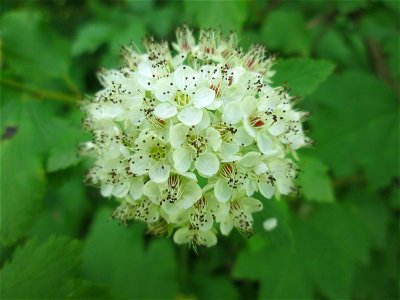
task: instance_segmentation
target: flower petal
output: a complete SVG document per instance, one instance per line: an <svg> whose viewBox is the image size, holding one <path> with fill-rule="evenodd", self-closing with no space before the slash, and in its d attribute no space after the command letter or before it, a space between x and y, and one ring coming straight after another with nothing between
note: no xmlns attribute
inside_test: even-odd
<svg viewBox="0 0 400 300"><path fill-rule="evenodd" d="M261 152L265 154L266 155L271 155L277 152L274 148L274 145L272 140L268 135L264 134L258 134L256 137L256 139L257 145Z"/></svg>
<svg viewBox="0 0 400 300"><path fill-rule="evenodd" d="M281 134L285 131L285 122L281 120L279 120L276 122L268 129L271 134L275 136L277 136Z"/></svg>
<svg viewBox="0 0 400 300"><path fill-rule="evenodd" d="M245 167L252 167L259 162L259 161L261 154L258 152L252 151L247 153L240 159L239 164Z"/></svg>
<svg viewBox="0 0 400 300"><path fill-rule="evenodd" d="M167 119L172 117L176 115L177 114L177 110L176 106L169 102L165 102L156 106L154 110L154 114L158 117L162 119Z"/></svg>
<svg viewBox="0 0 400 300"><path fill-rule="evenodd" d="M168 77L164 77L157 81L154 93L155 93L155 96L158 100L163 102L172 100L175 96L176 92L176 89L173 83L173 82L172 78Z"/></svg>
<svg viewBox="0 0 400 300"><path fill-rule="evenodd" d="M155 168L151 168L149 172L149 175L150 179L156 183L160 183L164 182L168 179L170 172L170 166L165 164L166 165L162 165L160 164Z"/></svg>
<svg viewBox="0 0 400 300"><path fill-rule="evenodd" d="M217 173L219 168L219 161L215 154L210 153L206 153L199 156L196 161L195 164L196 169L203 175L207 177L209 177Z"/></svg>
<svg viewBox="0 0 400 300"><path fill-rule="evenodd" d="M256 99L252 96L248 96L244 98L241 104L241 108L243 116L250 116L257 108L257 103Z"/></svg>
<svg viewBox="0 0 400 300"><path fill-rule="evenodd" d="M134 178L131 183L130 191L129 192L133 200L137 200L138 199L142 196L143 192L144 183L142 178Z"/></svg>
<svg viewBox="0 0 400 300"><path fill-rule="evenodd" d="M122 198L126 195L128 194L130 187L130 183L127 181L116 185L113 190L113 195L118 198Z"/></svg>
<svg viewBox="0 0 400 300"><path fill-rule="evenodd" d="M195 91L195 93L192 97L192 99L194 106L198 108L202 108L207 106L211 104L215 98L215 93L214 91L210 89L205 87L201 87Z"/></svg>
<svg viewBox="0 0 400 300"><path fill-rule="evenodd" d="M112 195L113 190L114 186L110 184L103 184L101 187L101 188L100 192L103 197L108 197Z"/></svg>
<svg viewBox="0 0 400 300"><path fill-rule="evenodd" d="M217 244L217 238L215 234L211 230L209 231L199 231L198 234L197 238L199 244L204 246L209 247L213 246Z"/></svg>
<svg viewBox="0 0 400 300"><path fill-rule="evenodd" d="M228 201L231 197L233 192L232 193L232 189L225 180L219 178L214 187L214 194L217 200L220 202L224 203Z"/></svg>
<svg viewBox="0 0 400 300"><path fill-rule="evenodd" d="M254 198L250 197L246 197L242 199L241 204L244 208L245 211L248 212L252 213L254 212L261 211L263 208L262 202Z"/></svg>
<svg viewBox="0 0 400 300"><path fill-rule="evenodd" d="M202 195L202 191L199 185L195 182L190 181L185 184L185 185L183 189L182 196L177 203L178 206L184 209L190 208L190 207L200 199Z"/></svg>
<svg viewBox="0 0 400 300"><path fill-rule="evenodd" d="M191 163L192 159L190 151L185 148L180 147L182 148L178 148L173 152L173 156L174 166L175 168L178 172L183 173L189 170Z"/></svg>
<svg viewBox="0 0 400 300"><path fill-rule="evenodd" d="M173 79L174 83L178 90L184 91L187 93L193 91L197 82L197 76L198 78L197 72L196 72L190 67L186 65L184 65L175 70L173 74Z"/></svg>
<svg viewBox="0 0 400 300"><path fill-rule="evenodd" d="M232 231L233 227L233 221L231 216L229 214L220 224L220 229L222 234L227 236Z"/></svg>
<svg viewBox="0 0 400 300"><path fill-rule="evenodd" d="M144 154L139 153L134 155L132 160L130 164L130 169L134 174L141 175L147 173L148 166L149 160L148 156Z"/></svg>
<svg viewBox="0 0 400 300"><path fill-rule="evenodd" d="M236 143L240 145L245 146L252 144L254 140L254 138L249 135L244 127L239 127L233 138L233 139Z"/></svg>
<svg viewBox="0 0 400 300"><path fill-rule="evenodd" d="M224 108L222 116L222 120L230 124L234 124L238 123L241 119L242 115L241 110L241 106L240 102L236 101L232 101L232 102L227 103Z"/></svg>
<svg viewBox="0 0 400 300"><path fill-rule="evenodd" d="M184 244L189 242L190 238L190 231L188 227L181 227L183 228L179 228L175 233L173 239L175 243L180 244Z"/></svg>
<svg viewBox="0 0 400 300"><path fill-rule="evenodd" d="M224 143L226 142L222 143L220 150L221 150L220 153L221 158L226 159L230 158L231 157L236 153L238 152L239 148L240 147L236 144L232 143Z"/></svg>
<svg viewBox="0 0 400 300"><path fill-rule="evenodd" d="M171 127L169 133L169 140L172 147L175 148L179 147L185 142L187 133L188 133L189 129L190 128L185 125L180 123Z"/></svg>
<svg viewBox="0 0 400 300"><path fill-rule="evenodd" d="M269 199L273 196L275 192L275 188L271 184L264 181L260 181L258 185L260 193L266 198Z"/></svg>
<svg viewBox="0 0 400 300"><path fill-rule="evenodd" d="M150 180L144 185L143 190L143 194L148 197L151 202L157 205L161 204L160 203L160 195L161 193L159 185L155 183Z"/></svg>
<svg viewBox="0 0 400 300"><path fill-rule="evenodd" d="M194 107L188 107L179 112L177 116L180 121L186 125L189 126L197 125L201 120L203 115L203 111L201 109Z"/></svg>
<svg viewBox="0 0 400 300"><path fill-rule="evenodd" d="M216 151L220 148L222 141L220 134L215 128L211 127L208 127L206 131L206 136L207 140L211 146L214 151Z"/></svg>

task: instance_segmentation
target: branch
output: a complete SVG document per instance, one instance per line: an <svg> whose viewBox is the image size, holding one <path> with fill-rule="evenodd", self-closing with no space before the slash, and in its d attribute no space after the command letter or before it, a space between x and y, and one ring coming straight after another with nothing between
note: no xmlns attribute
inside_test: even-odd
<svg viewBox="0 0 400 300"><path fill-rule="evenodd" d="M43 90L33 88L22 84L16 81L2 78L0 78L0 84L18 90L29 93L30 94L37 98L48 99L50 99L60 101L71 104L75 103L79 100L79 96L73 96L61 93L54 92Z"/></svg>

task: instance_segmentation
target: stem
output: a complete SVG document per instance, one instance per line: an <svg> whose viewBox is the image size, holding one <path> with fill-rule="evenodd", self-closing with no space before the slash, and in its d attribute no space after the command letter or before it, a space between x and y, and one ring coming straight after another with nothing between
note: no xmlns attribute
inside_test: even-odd
<svg viewBox="0 0 400 300"><path fill-rule="evenodd" d="M2 78L0 78L0 84L6 86L22 91L26 92L38 98L51 99L69 103L69 104L76 103L79 98L74 96L64 94L60 93L43 90L36 89L28 86L26 86L16 81Z"/></svg>
<svg viewBox="0 0 400 300"><path fill-rule="evenodd" d="M80 91L72 79L67 75L64 77L64 81L69 89L74 93L77 98L82 98Z"/></svg>

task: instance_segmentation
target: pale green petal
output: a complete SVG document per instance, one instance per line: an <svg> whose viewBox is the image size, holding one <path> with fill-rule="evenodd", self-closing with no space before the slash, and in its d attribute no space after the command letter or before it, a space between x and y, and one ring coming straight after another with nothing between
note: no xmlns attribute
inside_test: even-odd
<svg viewBox="0 0 400 300"><path fill-rule="evenodd" d="M239 122L241 120L242 116L241 107L241 103L237 101L233 101L226 104L223 111L222 118L223 121L229 124L235 124Z"/></svg>
<svg viewBox="0 0 400 300"><path fill-rule="evenodd" d="M280 193L284 195L287 195L291 193L292 191L293 186L293 182L290 180L285 178L281 178L283 179L277 180L277 188Z"/></svg>
<svg viewBox="0 0 400 300"><path fill-rule="evenodd" d="M188 127L185 125L180 123L171 127L170 131L169 132L169 140L172 147L175 148L180 147L186 140L186 136L189 131L189 127Z"/></svg>
<svg viewBox="0 0 400 300"><path fill-rule="evenodd" d="M113 193L114 196L118 198L122 198L126 195L128 194L130 188L130 184L127 180L126 182L120 183L114 186Z"/></svg>
<svg viewBox="0 0 400 300"><path fill-rule="evenodd" d="M256 136L256 132L251 125L247 117L244 120L243 118L243 123L245 131L246 131L249 136L254 138Z"/></svg>
<svg viewBox="0 0 400 300"><path fill-rule="evenodd" d="M160 200L159 198L161 193L159 185L151 181L149 181L144 185L143 190L143 194L147 196L153 203L158 204L159 204Z"/></svg>
<svg viewBox="0 0 400 300"><path fill-rule="evenodd" d="M194 92L196 93L192 96L192 100L193 102L195 107L200 108L206 107L212 103L215 97L215 93L214 91L210 89L205 87L201 87Z"/></svg>
<svg viewBox="0 0 400 300"><path fill-rule="evenodd" d="M227 236L232 231L233 227L233 221L231 215L228 215L220 224L220 229L222 234Z"/></svg>
<svg viewBox="0 0 400 300"><path fill-rule="evenodd" d="M175 233L173 238L175 243L180 244L184 244L189 242L190 240L190 231L188 227L181 227L183 228L179 228Z"/></svg>
<svg viewBox="0 0 400 300"><path fill-rule="evenodd" d="M270 137L268 135L264 134L258 134L256 137L257 145L261 152L262 152L266 155L272 155L276 153L277 152L274 148L274 143Z"/></svg>
<svg viewBox="0 0 400 300"><path fill-rule="evenodd" d="M239 164L245 167L252 167L256 165L258 163L261 156L262 155L258 152L253 151L247 153L240 159Z"/></svg>
<svg viewBox="0 0 400 300"><path fill-rule="evenodd" d="M180 111L177 116L179 120L183 123L188 126L191 126L199 124L202 118L203 114L203 113L202 109L194 107L187 107Z"/></svg>
<svg viewBox="0 0 400 300"><path fill-rule="evenodd" d="M212 176L218 172L219 166L219 161L215 154L210 153L206 153L199 156L196 161L195 164L196 169L203 175L207 177L208 177Z"/></svg>
<svg viewBox="0 0 400 300"><path fill-rule="evenodd" d="M214 187L214 194L217 200L224 203L228 201L231 198L232 194L232 189L225 180L219 178Z"/></svg>
<svg viewBox="0 0 400 300"><path fill-rule="evenodd" d="M110 184L103 184L101 187L101 191L100 189L101 194L103 197L107 197L111 196L111 195L113 191L114 186Z"/></svg>
<svg viewBox="0 0 400 300"><path fill-rule="evenodd" d="M261 201L251 197L246 197L242 199L241 203L243 206L245 211L251 213L259 211L263 209L263 205L262 205Z"/></svg>
<svg viewBox="0 0 400 300"><path fill-rule="evenodd" d="M254 140L254 137L250 136L244 127L239 127L233 138L233 139L236 143L240 145L245 146L252 144ZM252 131L253 133L253 130Z"/></svg>
<svg viewBox="0 0 400 300"><path fill-rule="evenodd" d="M263 223L263 226L264 230L268 231L272 231L273 229L277 227L278 223L278 220L275 218L268 218L270 219L266 219Z"/></svg>
<svg viewBox="0 0 400 300"><path fill-rule="evenodd" d="M131 196L133 200L137 200L138 199L142 196L143 192L144 183L142 178L134 178L131 183L130 191L129 191Z"/></svg>
<svg viewBox="0 0 400 300"><path fill-rule="evenodd" d="M166 164L159 164L157 167L153 168L150 169L149 174L150 179L156 183L160 183L164 182L168 179L170 172L170 166Z"/></svg>
<svg viewBox="0 0 400 300"><path fill-rule="evenodd" d="M225 159L230 157L234 155L234 154L238 152L239 148L239 147L237 144L233 143L227 143L223 142L221 146L221 149L220 156Z"/></svg>
<svg viewBox="0 0 400 300"><path fill-rule="evenodd" d="M221 222L229 215L230 209L230 202L223 203L217 202L217 208L215 212L216 220L217 222Z"/></svg>
<svg viewBox="0 0 400 300"><path fill-rule="evenodd" d="M203 246L209 247L213 246L217 244L217 238L215 234L210 229L210 231L203 232L205 231L198 231L199 236L198 237L200 246L201 245L205 245Z"/></svg>
<svg viewBox="0 0 400 300"><path fill-rule="evenodd" d="M158 117L162 119L167 119L172 117L176 115L177 114L177 110L176 106L169 102L165 102L156 106L154 110L154 114Z"/></svg>
<svg viewBox="0 0 400 300"><path fill-rule="evenodd" d="M268 167L265 163L261 162L257 164L256 163L254 170L257 176L258 175L268 172L266 171L269 171Z"/></svg>
<svg viewBox="0 0 400 300"><path fill-rule="evenodd" d="M170 77L165 77L167 78L162 78L157 81L155 89L155 95L158 100L163 102L172 100L175 97L176 89L172 84L171 86L172 80Z"/></svg>
<svg viewBox="0 0 400 300"><path fill-rule="evenodd" d="M191 152L185 148L181 147L182 148L178 148L173 152L173 156L174 166L175 168L178 172L183 173L189 170L192 161Z"/></svg>
<svg viewBox="0 0 400 300"><path fill-rule="evenodd" d="M162 203L161 207L169 216L178 214L181 210L182 209L175 204L177 203L171 203L167 201L166 201Z"/></svg>
<svg viewBox="0 0 400 300"><path fill-rule="evenodd" d="M202 221L199 225L199 230L203 231L207 231L211 229L213 225L214 221L212 214L208 212L204 215L203 216L203 223Z"/></svg>
<svg viewBox="0 0 400 300"><path fill-rule="evenodd" d="M145 154L137 154L135 155L134 155L130 164L130 169L132 172L133 173L138 175L142 175L146 173L148 168L149 160L148 156Z"/></svg>
<svg viewBox="0 0 400 300"><path fill-rule="evenodd" d="M265 198L270 199L274 195L275 191L275 187L271 184L267 182L263 181L261 181L258 183L258 187L260 192Z"/></svg>
<svg viewBox="0 0 400 300"><path fill-rule="evenodd" d="M173 79L174 83L178 90L184 91L188 93L194 90L197 80L198 74L191 67L184 65L186 66L182 66L175 70L173 74Z"/></svg>
<svg viewBox="0 0 400 300"><path fill-rule="evenodd" d="M196 126L196 131L201 131L208 128L210 125L210 117L209 113L205 110L203 110L203 115L201 121Z"/></svg>
<svg viewBox="0 0 400 300"><path fill-rule="evenodd" d="M254 194L257 190L257 182L254 180L252 180L248 178L244 180L244 186L246 193L247 196L250 196Z"/></svg>
<svg viewBox="0 0 400 300"><path fill-rule="evenodd" d="M255 112L257 108L257 100L252 96L248 96L244 98L241 104L241 110L243 115L245 116L249 116Z"/></svg>
<svg viewBox="0 0 400 300"><path fill-rule="evenodd" d="M285 121L281 120L279 120L276 122L268 129L271 134L275 136L277 136L281 134L285 131L285 127L286 125Z"/></svg>
<svg viewBox="0 0 400 300"><path fill-rule="evenodd" d="M185 184L181 198L177 203L178 206L184 209L186 209L190 207L202 197L202 191L199 185L195 182L190 181Z"/></svg>
<svg viewBox="0 0 400 300"><path fill-rule="evenodd" d="M214 151L216 151L220 148L222 141L220 134L215 128L211 127L208 127L206 131L206 136L207 140L211 146Z"/></svg>

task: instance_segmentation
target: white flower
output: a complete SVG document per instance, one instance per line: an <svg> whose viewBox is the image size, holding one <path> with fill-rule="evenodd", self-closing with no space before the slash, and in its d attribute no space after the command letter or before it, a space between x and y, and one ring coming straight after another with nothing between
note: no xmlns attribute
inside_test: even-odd
<svg viewBox="0 0 400 300"><path fill-rule="evenodd" d="M118 70L100 70L98 77L103 87L83 108L86 114L84 125L93 134L93 139L80 148L97 160L87 176L87 180L100 187L101 194L105 197L114 197L121 203L112 216L124 223L134 219L146 222L150 232L156 235L173 233L173 240L179 244L188 243L192 246L214 246L217 242L218 226L222 234L227 235L234 227L246 237L253 233L253 213L262 209L262 202L250 196L259 191L264 198L290 194L295 191L294 179L297 171L291 157L296 157L295 150L310 143L303 133L302 122L306 114L293 109L292 98L284 88L271 86L273 58L266 56L263 46L252 46L247 53L238 48L236 37L233 33L225 40L219 32L201 30L198 42L186 26L177 31L177 42L173 44L175 52L171 53L167 42L158 43L151 39L145 41L146 53L137 53L130 47L124 47L122 53L125 64ZM271 221L264 226L269 229L277 225Z"/></svg>

